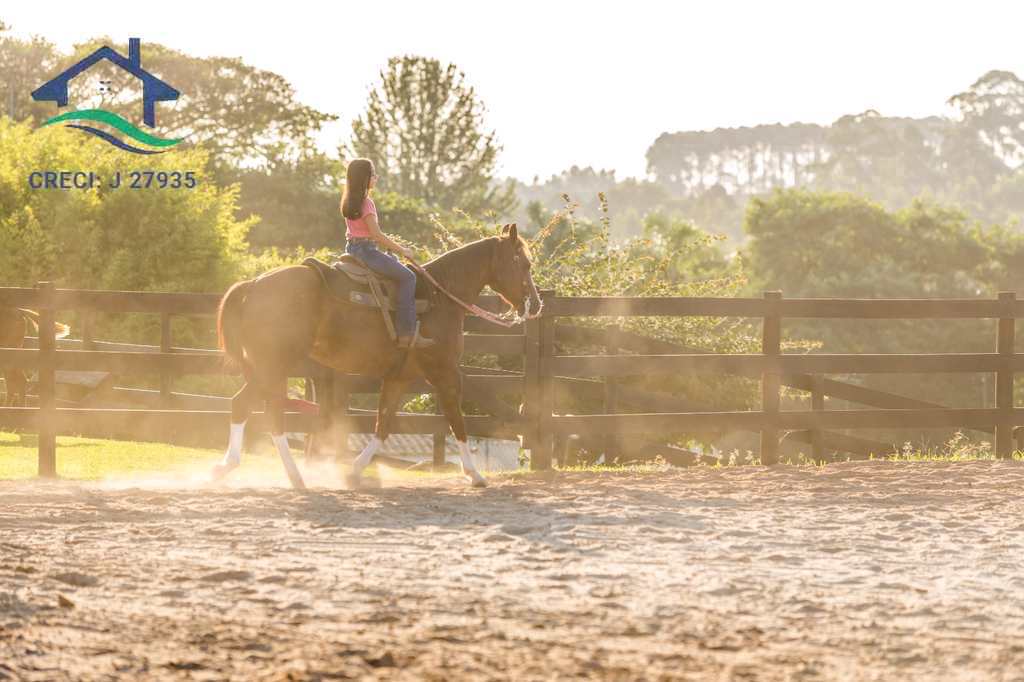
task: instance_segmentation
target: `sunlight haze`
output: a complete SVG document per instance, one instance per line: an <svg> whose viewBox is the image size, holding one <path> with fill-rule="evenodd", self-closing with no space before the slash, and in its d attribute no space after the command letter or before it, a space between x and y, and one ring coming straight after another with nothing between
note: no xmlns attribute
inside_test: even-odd
<svg viewBox="0 0 1024 682"><path fill-rule="evenodd" d="M366 94L390 56L415 53L456 63L488 107L488 122L504 146L497 173L525 180L557 173L573 165L616 170L619 178L645 174L644 152L660 133L781 122L830 123L840 116L873 108L888 116L922 116L947 113L945 99L993 68L1024 72L1024 54L1018 38L1024 11L1017 3L834 2L596 3L522 1L510 9L470 2L389 2L386 6L290 2L289 13L271 14L256 8L239 20L235 4L184 1L150 19L131 3L107 2L103 14L87 3L37 3L15 3L2 10L17 35L40 34L64 49L94 36L107 35L120 44L132 36L158 42L196 56L238 56L250 64L282 74L295 86L300 100L340 118L320 135L321 147L332 151L348 133L350 120L362 111Z"/></svg>

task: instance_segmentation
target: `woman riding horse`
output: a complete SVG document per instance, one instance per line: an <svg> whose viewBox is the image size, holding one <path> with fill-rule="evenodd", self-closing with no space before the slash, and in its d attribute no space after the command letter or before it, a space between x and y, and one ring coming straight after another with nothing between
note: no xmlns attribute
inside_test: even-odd
<svg viewBox="0 0 1024 682"><path fill-rule="evenodd" d="M382 384L374 436L355 460L349 480L357 486L362 472L392 432L399 401L409 383L422 377L436 389L440 404L459 445L463 473L476 487L487 484L472 462L461 408L462 386L459 361L463 348L463 322L468 308L488 285L514 307L519 316L533 317L540 313L541 303L531 275L530 251L514 225L506 225L499 236L488 237L465 245L441 255L423 266L441 290L433 307L421 316L421 326L435 344L427 348L399 349L391 340L379 310L334 298L315 269L306 265L284 266L231 286L222 298L218 312L218 342L230 363L241 370L246 383L233 398L229 445L222 462L213 469L218 479L239 465L244 428L253 404L265 399L273 440L294 488L304 485L289 449L284 430L287 378L300 369L306 357L341 372L381 377ZM426 297L435 286L422 276L417 278L416 291Z"/></svg>
<svg viewBox="0 0 1024 682"><path fill-rule="evenodd" d="M393 241L380 229L375 204L369 195L376 183L378 177L370 160L362 157L351 161L347 168L347 179L341 203L341 211L344 216L346 225L346 252L358 258L364 265L381 275L395 281L397 285L396 323L398 347L406 348L413 343L419 348L431 347L436 342L416 332L415 292L417 276L413 270L401 264L395 256L378 250L378 245L390 251L399 253L411 261L415 258L411 250Z"/></svg>

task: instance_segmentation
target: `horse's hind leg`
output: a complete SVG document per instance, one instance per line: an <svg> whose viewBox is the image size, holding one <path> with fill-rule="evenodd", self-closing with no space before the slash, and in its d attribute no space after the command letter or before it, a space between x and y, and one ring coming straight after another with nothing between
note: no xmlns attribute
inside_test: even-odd
<svg viewBox="0 0 1024 682"><path fill-rule="evenodd" d="M399 378L386 378L383 382L378 407L375 434L354 461L349 478L349 487L358 487L361 481L362 472L372 461L373 457L389 436L394 425L394 420L397 414L398 403L408 385L408 380Z"/></svg>
<svg viewBox="0 0 1024 682"><path fill-rule="evenodd" d="M220 479L239 466L241 455L245 425L251 412L251 403L255 396L255 386L251 381L247 381L243 386L232 398L231 421L228 447L221 462L213 468L212 476L216 480Z"/></svg>
<svg viewBox="0 0 1024 682"><path fill-rule="evenodd" d="M27 386L28 382L24 372L19 369L13 369L5 372L6 388L6 405L12 407L23 407L27 406Z"/></svg>
<svg viewBox="0 0 1024 682"><path fill-rule="evenodd" d="M280 390L275 390L267 397L266 410L270 418L271 436L276 447L291 484L295 489L305 489L305 485L301 474L291 454L290 449L284 429L284 416L287 394L287 378L280 381Z"/></svg>

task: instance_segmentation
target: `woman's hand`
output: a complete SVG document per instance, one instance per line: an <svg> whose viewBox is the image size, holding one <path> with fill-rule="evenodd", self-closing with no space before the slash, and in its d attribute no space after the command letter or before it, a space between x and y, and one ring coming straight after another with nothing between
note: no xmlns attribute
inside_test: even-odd
<svg viewBox="0 0 1024 682"><path fill-rule="evenodd" d="M405 258L410 261L415 261L415 254L412 249L404 246L399 245L399 253Z"/></svg>

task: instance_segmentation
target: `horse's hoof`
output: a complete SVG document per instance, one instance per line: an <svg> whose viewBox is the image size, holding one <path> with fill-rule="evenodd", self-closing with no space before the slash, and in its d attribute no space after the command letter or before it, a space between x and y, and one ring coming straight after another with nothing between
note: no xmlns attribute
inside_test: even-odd
<svg viewBox="0 0 1024 682"><path fill-rule="evenodd" d="M236 466L230 466L222 463L217 463L211 470L210 474L212 482L218 482L224 479Z"/></svg>
<svg viewBox="0 0 1024 682"><path fill-rule="evenodd" d="M347 488L353 490L362 488L362 478L359 474L349 473L345 478Z"/></svg>
<svg viewBox="0 0 1024 682"><path fill-rule="evenodd" d="M468 477L471 483L472 487L477 488L484 488L488 485L487 481L483 476L478 475L475 477Z"/></svg>

